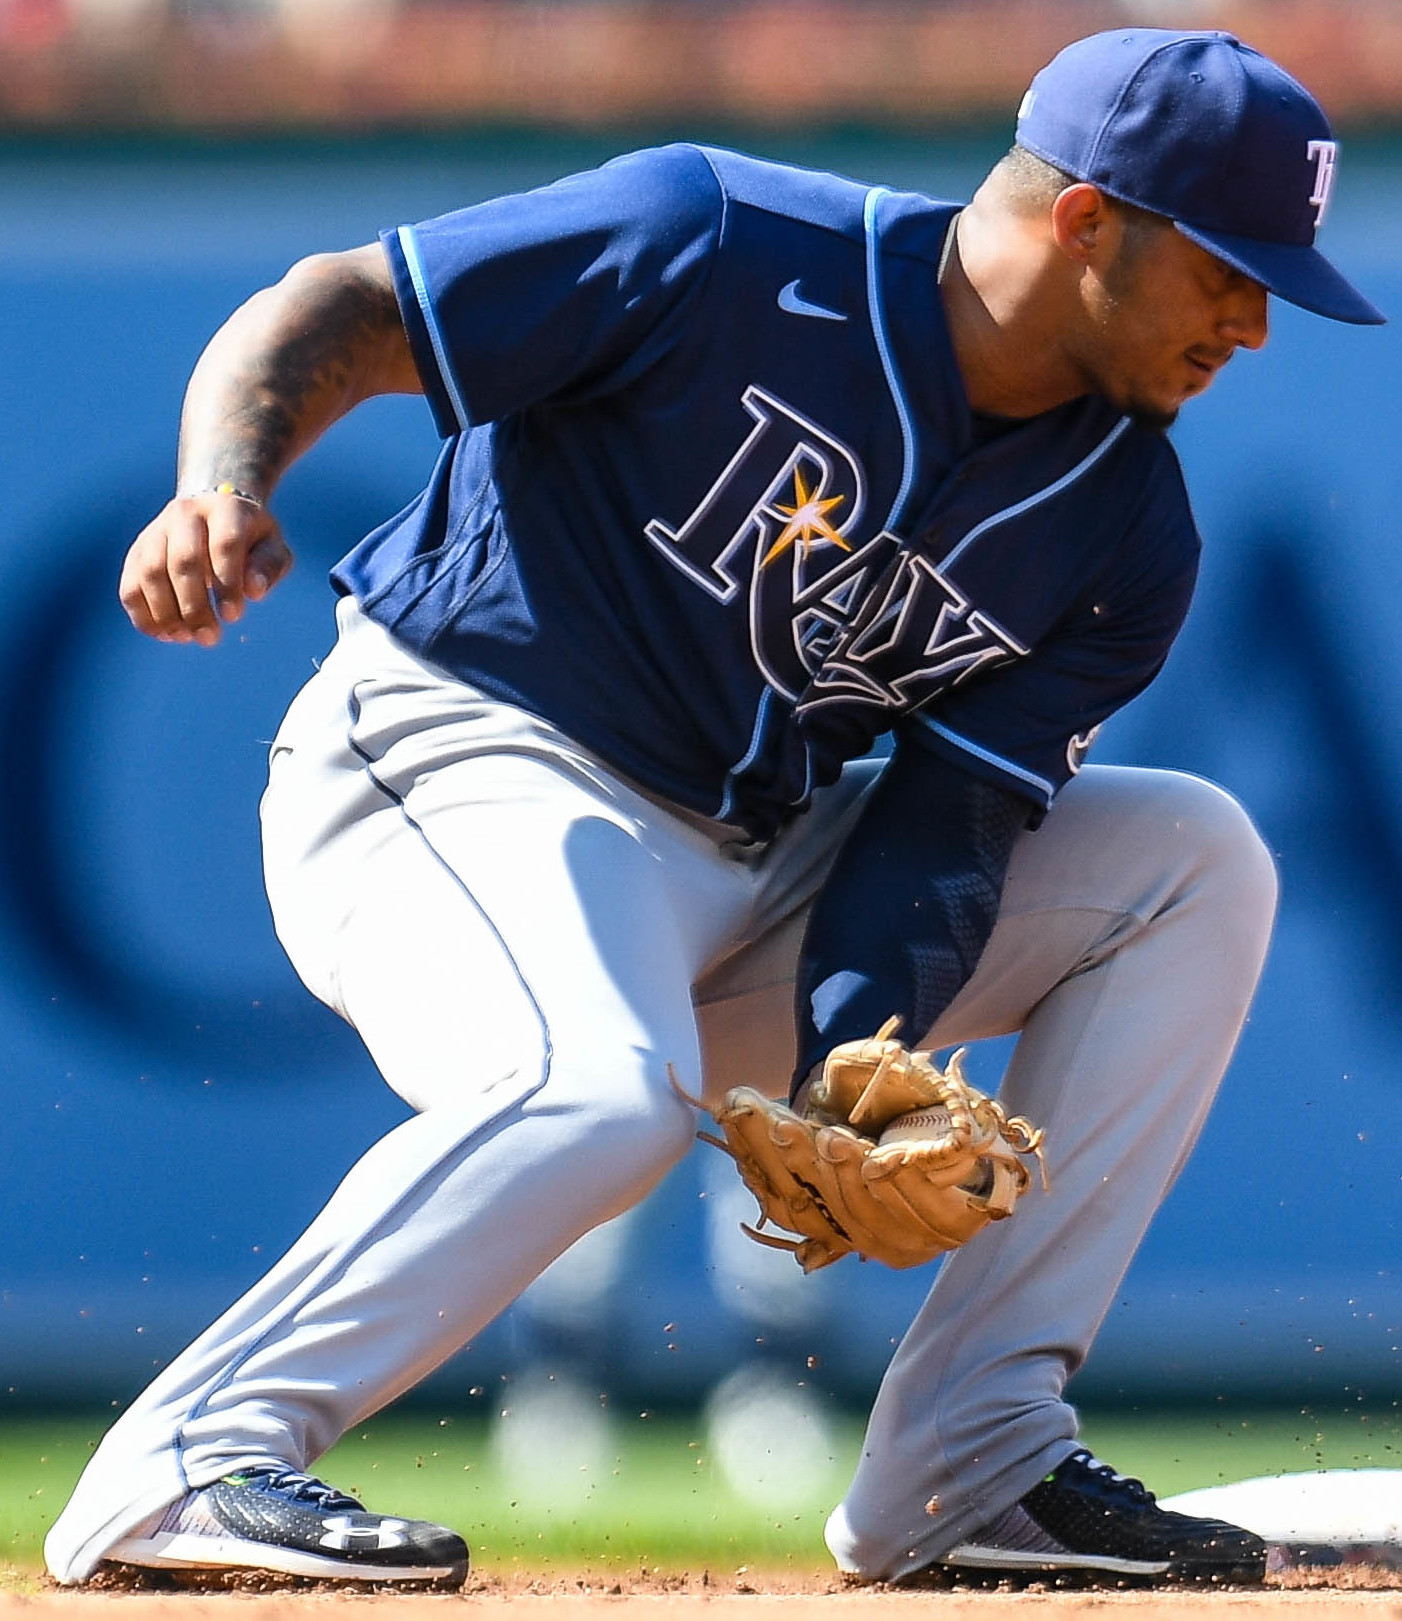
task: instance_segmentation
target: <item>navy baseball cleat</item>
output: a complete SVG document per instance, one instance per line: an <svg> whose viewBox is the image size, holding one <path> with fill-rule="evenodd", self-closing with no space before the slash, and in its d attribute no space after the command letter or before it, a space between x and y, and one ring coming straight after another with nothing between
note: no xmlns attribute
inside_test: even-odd
<svg viewBox="0 0 1402 1621"><path fill-rule="evenodd" d="M1265 1575L1266 1545L1257 1535L1223 1521L1192 1517L1158 1508L1154 1495L1139 1480L1124 1477L1083 1448L1072 1454L1003 1514L909 1579L921 1585L983 1580L1132 1584L1174 1582L1244 1585L1261 1583Z"/></svg>
<svg viewBox="0 0 1402 1621"><path fill-rule="evenodd" d="M105 1555L106 1563L160 1570L264 1571L317 1580L408 1583L447 1589L460 1588L468 1570L469 1552L460 1535L439 1525L368 1512L358 1500L308 1475L271 1465L243 1469L184 1497L160 1516L116 1543Z"/></svg>

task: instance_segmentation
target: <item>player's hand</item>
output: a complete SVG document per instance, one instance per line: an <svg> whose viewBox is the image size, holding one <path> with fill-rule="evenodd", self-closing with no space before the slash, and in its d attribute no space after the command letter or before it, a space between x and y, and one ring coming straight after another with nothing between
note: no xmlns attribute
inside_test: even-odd
<svg viewBox="0 0 1402 1621"><path fill-rule="evenodd" d="M221 624L239 620L247 602L260 600L287 572L293 560L274 517L259 503L228 492L210 491L173 499L138 536L126 556L118 596L136 629L161 641L212 646L221 638Z"/></svg>

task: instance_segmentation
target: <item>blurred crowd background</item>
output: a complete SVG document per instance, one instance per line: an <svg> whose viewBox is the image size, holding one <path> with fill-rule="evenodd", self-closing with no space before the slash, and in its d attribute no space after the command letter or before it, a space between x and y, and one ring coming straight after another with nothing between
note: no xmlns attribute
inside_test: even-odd
<svg viewBox="0 0 1402 1621"><path fill-rule="evenodd" d="M372 241L378 230L555 178L656 138L697 137L944 196L965 196L1011 139L1015 106L1034 71L1072 37L1125 23L1228 28L1278 58L1314 89L1342 127L1345 156L1323 245L1380 305L1402 319L1402 4L1397 0L462 0L0 0L0 1104L0 1411L53 1401L118 1403L258 1274L314 1213L358 1153L403 1115L350 1033L298 986L273 936L261 890L255 813L268 743L288 700L333 636L325 568L421 485L437 446L421 400L377 401L337 428L289 477L275 501L300 566L213 654L145 643L127 628L113 590L125 545L169 494L181 393L198 350L234 306L304 253ZM1102 1401L1277 1399L1396 1406L1402 1387L1402 593L1399 327L1359 332L1277 308L1273 343L1238 361L1174 431L1207 546L1199 602L1164 675L1099 741L1095 758L1175 765L1223 781L1250 805L1283 867L1285 908L1262 994L1204 1141L1127 1280L1079 1388ZM848 1262L812 1278L739 1234L751 1204L726 1160L699 1148L645 1206L572 1250L434 1384L435 1391L478 1392L508 1369L540 1369L653 1401L698 1402L741 1363L850 1402L866 1399L931 1278ZM991 1087L1007 1048L973 1060Z"/></svg>
<svg viewBox="0 0 1402 1621"><path fill-rule="evenodd" d="M1402 8L1393 0L0 0L0 118L13 127L191 128L453 126L474 118L585 126L706 114L768 126L869 120L930 125L999 115L1047 57L1069 38L1124 23L1227 28L1309 79L1337 117L1391 120L1402 97Z"/></svg>

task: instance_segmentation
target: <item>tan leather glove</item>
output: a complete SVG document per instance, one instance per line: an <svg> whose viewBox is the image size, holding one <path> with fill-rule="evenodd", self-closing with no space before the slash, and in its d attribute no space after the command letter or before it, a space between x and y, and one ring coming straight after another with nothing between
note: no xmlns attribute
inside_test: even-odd
<svg viewBox="0 0 1402 1621"><path fill-rule="evenodd" d="M726 1139L706 1138L731 1154L760 1207L760 1222L743 1230L759 1242L792 1251L806 1273L827 1265L850 1252L900 1268L915 1266L964 1243L990 1221L1007 1218L1030 1181L1026 1158L1041 1155L1042 1134L1021 1117L1007 1118L999 1104L965 1081L961 1048L942 1071L928 1053L909 1050L892 1036L900 1021L892 1018L872 1040L844 1043L832 1051L811 1090L803 1115L745 1086L728 1091L714 1115ZM800 1237L786 1238L759 1231L768 1222Z"/></svg>

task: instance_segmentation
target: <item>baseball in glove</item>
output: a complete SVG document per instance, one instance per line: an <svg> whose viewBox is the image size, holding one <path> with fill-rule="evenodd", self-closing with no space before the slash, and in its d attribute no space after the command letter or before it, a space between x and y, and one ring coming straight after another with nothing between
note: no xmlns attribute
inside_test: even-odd
<svg viewBox="0 0 1402 1621"><path fill-rule="evenodd" d="M942 1071L928 1052L911 1051L893 1037L900 1020L892 1019L870 1040L845 1043L833 1049L812 1085L803 1115L744 1086L730 1090L714 1113L725 1140L703 1133L704 1139L730 1154L760 1206L760 1222L743 1230L762 1244L791 1251L805 1272L815 1271L852 1252L899 1269L918 1265L965 1242L991 1221L1007 1218L1029 1185L1028 1156L1037 1156L1046 1187L1041 1133L1022 1117L1011 1117L964 1079L961 1048ZM792 1238L760 1231L768 1223L800 1236Z"/></svg>

